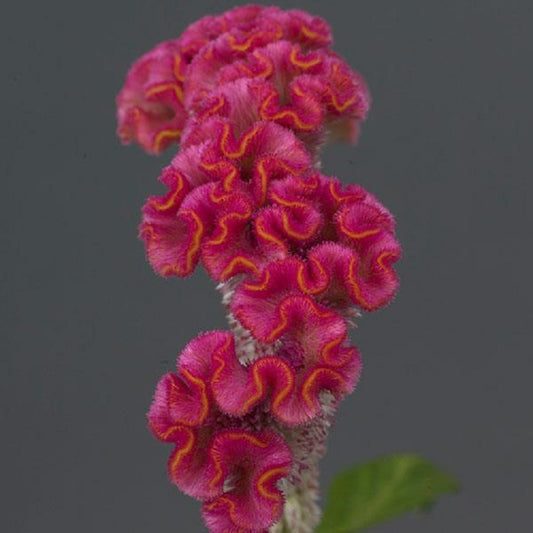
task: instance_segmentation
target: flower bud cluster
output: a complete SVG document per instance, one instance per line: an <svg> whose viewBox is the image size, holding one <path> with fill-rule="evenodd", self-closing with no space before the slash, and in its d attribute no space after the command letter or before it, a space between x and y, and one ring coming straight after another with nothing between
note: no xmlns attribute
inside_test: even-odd
<svg viewBox="0 0 533 533"><path fill-rule="evenodd" d="M305 482L312 493L308 505L316 507L317 481L308 479L324 449L325 433L336 403L355 388L362 365L357 349L349 344L348 327L355 308L372 311L390 302L399 284L392 265L401 255L392 217L376 198L357 185L346 185L317 171L319 149L326 141L339 138L354 142L369 107L369 94L362 78L329 48L332 36L326 22L301 11L282 11L274 7L246 6L195 22L177 39L163 43L139 59L132 67L118 98L118 132L125 143L134 141L155 155L177 141L181 149L159 176L168 193L147 198L140 230L151 265L162 276L188 277L200 262L223 292L232 330L207 332L192 340L178 357L177 370L160 379L148 417L154 436L175 446L167 467L171 480L185 493L203 501L203 516L211 532L239 533L278 530L281 517L293 531L312 531L318 516L291 525L289 514L298 514L290 495L305 492Z"/></svg>

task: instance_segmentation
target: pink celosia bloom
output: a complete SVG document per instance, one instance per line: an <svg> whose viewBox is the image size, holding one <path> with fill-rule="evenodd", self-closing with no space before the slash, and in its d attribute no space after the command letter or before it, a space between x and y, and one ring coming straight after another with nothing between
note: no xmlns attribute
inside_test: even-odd
<svg viewBox="0 0 533 533"><path fill-rule="evenodd" d="M226 60L231 62L237 53L241 57L256 47L283 38L291 40L309 48L328 45L331 40L329 28L324 21L297 10L284 12L275 7L243 6L232 10L218 17L206 17L194 24L178 39L162 43L140 58L131 68L123 88L117 97L118 117L118 132L124 143L136 142L148 152L158 154L170 144L179 141L187 115L184 106L184 80L195 78L188 75L189 65L200 51L213 40L221 37L232 52ZM213 69L216 62L210 61Z"/></svg>
<svg viewBox="0 0 533 533"><path fill-rule="evenodd" d="M284 315L275 326L276 336L269 335L267 341L271 343L283 336L283 342L273 349L273 355L260 357L247 366L242 365L233 349L213 357L214 369L211 384L213 394L219 407L231 416L242 416L250 412L259 404L264 404L276 419L290 426L304 424L321 414L320 393L326 391L338 399L352 391L359 376L361 365L357 349L346 345L346 323L340 316L324 308L320 308L310 300L289 297L280 306Z"/></svg>
<svg viewBox="0 0 533 533"><path fill-rule="evenodd" d="M221 49L222 44L227 45L226 41L214 41L209 51L195 59L189 70L188 77L191 81L185 86L187 107L193 109L199 117L216 112L222 114L238 102L238 106L253 111L257 120L272 120L290 128L310 143L316 144L324 139L319 134L326 128L335 123L334 129L357 130L359 122L365 118L369 105L369 95L365 84L361 77L352 71L344 61L329 51L321 49L304 53L299 45L284 41L278 41L254 50L242 59L232 63L234 53L229 49ZM248 79L250 88L237 96L233 92L239 85L226 86L231 81ZM347 139L354 142L356 138Z"/></svg>
<svg viewBox="0 0 533 533"><path fill-rule="evenodd" d="M146 243L149 260L157 271L163 275L185 276L193 271L202 251L206 251L206 266L215 279L223 280L239 272L233 268L237 257L241 257L239 265L249 271L258 271L250 256L252 243L243 242L241 252L237 246L235 254L225 254L229 243L234 243L236 234L243 235L242 224L251 219L253 213L266 199L268 183L287 174L299 175L310 167L310 159L303 146L290 131L270 122L258 122L239 136L235 136L231 123L224 119L210 118L201 126L202 130L200 137L213 139L194 152L190 135L187 142L190 149L185 150L187 167L192 166L192 161L196 157L196 168L204 170L205 180L214 180L196 187L186 194L192 186L191 180L187 180L179 155L174 161L171 169L165 171L162 180L172 190L162 198L150 198L143 211L144 217L140 232ZM196 174L193 178L197 183L203 180Z"/></svg>
<svg viewBox="0 0 533 533"><path fill-rule="evenodd" d="M210 383L214 358L234 356L231 334L223 332L210 332L197 337L183 351L178 359L177 374L169 373L162 378L157 386L152 406L148 414L150 428L156 437L175 446L168 463L169 478L186 494L204 501L204 516L214 531L241 530L253 519L255 530L263 530L277 520L282 512L283 498L276 484L279 479L288 475L292 464L292 456L289 447L275 430L268 429L256 430L255 426L260 422L260 416L254 415L233 420L223 415L213 401Z"/></svg>
<svg viewBox="0 0 533 533"><path fill-rule="evenodd" d="M209 449L210 460L216 466L216 474L209 483L220 490L220 495L203 504L203 515L207 525L213 531L235 532L240 531L262 531L269 527L281 516L283 508L283 498L277 482L290 473L292 459L290 448L279 434L271 430L264 430L254 433L242 431L227 431L216 434ZM225 488L223 480L230 479L231 487Z"/></svg>
<svg viewBox="0 0 533 533"><path fill-rule="evenodd" d="M183 68L180 59L178 42L174 40L159 45L136 62L128 74L125 84L117 98L118 114L118 133L124 143L137 142L147 151L155 154L159 153L171 143L179 140L186 118L186 112L183 106L183 90L182 86Z"/></svg>
<svg viewBox="0 0 533 533"><path fill-rule="evenodd" d="M158 383L148 416L150 429L158 439L175 445L168 462L169 477L183 492L202 501L204 520L212 533L281 533L286 530L311 533L318 523L318 465L338 402L355 388L362 368L358 350L349 344L348 328L361 310L373 311L391 302L399 284L393 265L401 255L393 217L375 197L357 185L346 185L317 171L321 146L333 138L355 142L371 101L364 80L330 49L332 32L323 20L301 11L282 11L276 7L244 6L194 22L179 38L161 44L140 58L132 67L117 98L119 135L125 143L136 142L150 153L159 153L170 144L180 142L181 148L159 177L167 193L146 199L139 232L154 270L162 276L188 277L200 262L221 291L231 330L199 334L179 355L176 372L164 375Z"/></svg>

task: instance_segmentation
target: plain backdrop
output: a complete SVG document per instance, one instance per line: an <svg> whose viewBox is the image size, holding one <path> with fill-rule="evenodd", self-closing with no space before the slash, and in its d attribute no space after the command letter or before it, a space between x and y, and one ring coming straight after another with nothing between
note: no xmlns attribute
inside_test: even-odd
<svg viewBox="0 0 533 533"><path fill-rule="evenodd" d="M531 305L531 212L532 4L527 0L328 1L278 2L281 7L299 7L326 18L333 26L336 50L367 78L374 104L358 146L329 146L323 158L323 171L369 189L395 214L404 255L399 267L402 288L392 306L362 318L352 337L364 356L365 371L356 392L343 402L322 467L324 487L341 468L393 451L416 451L459 477L463 487L459 495L443 498L428 515L410 515L374 529L377 533L531 532L533 485ZM173 153L152 159L137 148L123 148L116 137L114 98L132 61L159 42L179 35L187 25L205 14L222 11L237 4L203 0L33 1L4 4L1 17L2 113L1 301L2 531L8 533L205 532L197 504L167 482L165 467L170 447L157 442L146 429L145 414L159 375L172 369L177 352L200 331L225 327L225 318L212 282L201 271L188 280L163 280L152 273L136 235L140 208L147 196L163 191L156 178Z"/></svg>

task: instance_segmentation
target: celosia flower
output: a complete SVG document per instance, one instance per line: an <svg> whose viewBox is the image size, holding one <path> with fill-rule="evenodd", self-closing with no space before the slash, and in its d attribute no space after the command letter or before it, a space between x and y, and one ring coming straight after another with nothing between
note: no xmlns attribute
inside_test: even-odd
<svg viewBox="0 0 533 533"><path fill-rule="evenodd" d="M324 21L297 10L284 12L274 7L266 8L259 6L242 6L217 17L206 17L191 25L181 38L162 43L139 59L131 68L123 88L117 97L118 117L118 132L124 143L137 142L148 152L158 154L170 144L179 141L187 115L184 106L184 80L195 78L187 73L190 62L212 41L221 36L232 52L243 55L262 44L285 38L308 47L330 45L331 38L329 28ZM230 54L228 61L236 58Z"/></svg>
<svg viewBox="0 0 533 533"><path fill-rule="evenodd" d="M213 394L220 408L231 416L242 416L252 411L257 405L265 404L272 416L282 423L290 426L304 424L321 414L320 393L326 391L338 399L352 391L359 376L361 364L357 350L346 345L347 335L345 322L339 315L316 304L309 298L288 296L277 308L275 318L265 317L268 322L262 335L250 330L258 340L265 340L268 344L280 339L273 351L273 355L260 357L246 366L241 364L236 354L231 349L214 357L214 371L211 382ZM242 325L248 326L245 321L241 320ZM263 308L268 309L267 302Z"/></svg>
<svg viewBox="0 0 533 533"><path fill-rule="evenodd" d="M134 64L117 99L119 134L124 142L136 142L149 152L157 154L170 144L180 142L181 148L159 177L168 192L147 199L140 228L151 266L162 276L188 276L200 262L222 292L231 330L205 333L192 340L178 357L177 372L164 375L159 381L148 416L150 429L158 439L175 445L168 464L169 478L185 493L202 501L204 520L212 533L278 533L282 522L292 530L311 533L318 522L318 463L325 450L325 439L338 402L355 388L362 367L358 350L349 344L348 327L361 310L376 310L391 301L399 283L392 264L401 257L391 214L370 194L357 185L342 186L338 179L317 172L320 147L335 137L355 142L371 101L364 80L330 49L332 35L326 22L301 11L282 11L275 7L247 6L204 18L189 27L180 38L160 44Z"/></svg>
<svg viewBox="0 0 533 533"><path fill-rule="evenodd" d="M309 145L316 145L323 141L326 130L351 132L347 139L355 143L359 122L365 118L369 105L369 95L364 81L339 58L328 51L320 49L304 53L299 45L284 41L278 41L261 48L257 48L241 60L231 63L224 59L214 62L212 52L205 59L198 58L191 67L190 76L196 75L199 81L194 84L194 89L188 88L189 104L200 118L214 114L226 116L231 113L233 122L238 124L243 120L265 120L274 121L291 129ZM246 83L230 83L240 80Z"/></svg>
<svg viewBox="0 0 533 533"><path fill-rule="evenodd" d="M118 114L118 133L124 143L138 142L146 151L157 154L174 141L179 140L186 118L186 112L183 106L183 68L178 42L174 40L159 45L136 62L129 73L124 86L117 98Z"/></svg>
<svg viewBox="0 0 533 533"><path fill-rule="evenodd" d="M204 501L204 516L214 531L239 531L254 523L254 530L263 530L278 519L282 511L283 497L276 484L279 479L289 474L292 461L290 449L278 432L269 428L257 430L255 426L261 422L260 417L253 415L234 420L224 416L213 402L210 384L212 358L223 357L231 350L232 335L222 332L212 332L197 337L183 351L178 360L178 372L165 375L158 384L151 409L148 415L150 427L156 437L175 446L168 463L169 477L184 493Z"/></svg>
<svg viewBox="0 0 533 533"><path fill-rule="evenodd" d="M226 254L219 248L234 249L235 233L246 235L241 224L251 219L253 213L266 199L268 183L289 173L297 175L309 169L310 159L303 146L290 131L270 122L259 122L236 138L230 122L213 117L203 125L201 138L213 139L193 152L191 147L185 151L187 167L192 165L191 158L197 157L195 168L205 170L204 179L215 180L195 187L186 194L192 186L191 180L186 180L186 171L179 156L175 159L171 168L165 171L162 180L172 191L161 198L149 198L144 210L144 219L139 232L147 244L148 257L155 269L162 274L184 276L192 272L203 250L205 251L208 267L214 278L223 280L237 273L231 266L239 256L242 265L248 264L247 271L258 271L249 254L252 243L242 243L243 252ZM196 171L195 182L201 182Z"/></svg>

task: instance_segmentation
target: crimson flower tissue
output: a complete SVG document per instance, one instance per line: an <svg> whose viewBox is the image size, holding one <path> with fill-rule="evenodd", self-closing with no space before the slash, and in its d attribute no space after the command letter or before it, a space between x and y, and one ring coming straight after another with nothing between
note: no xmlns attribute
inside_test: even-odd
<svg viewBox="0 0 533 533"><path fill-rule="evenodd" d="M228 330L203 332L182 349L174 371L163 376L157 385L148 416L150 430L160 440L173 446L168 463L169 479L185 494L202 501L203 521L212 533L313 532L319 525L319 465L339 402L356 387L361 371L361 356L350 342L347 331L361 311L375 311L392 301L399 283L393 266L401 254L393 217L378 199L358 185L344 184L320 170L320 151L325 144L336 139L355 143L369 109L370 97L365 81L331 48L332 36L326 21L297 10L283 11L274 7L246 6L203 18L186 29L180 37L160 44L133 63L118 97L118 134L124 143L134 142L153 155L170 148L176 153L159 178L168 192L146 199L139 232L154 271L164 277L187 277L200 264L217 285L228 316Z"/></svg>

